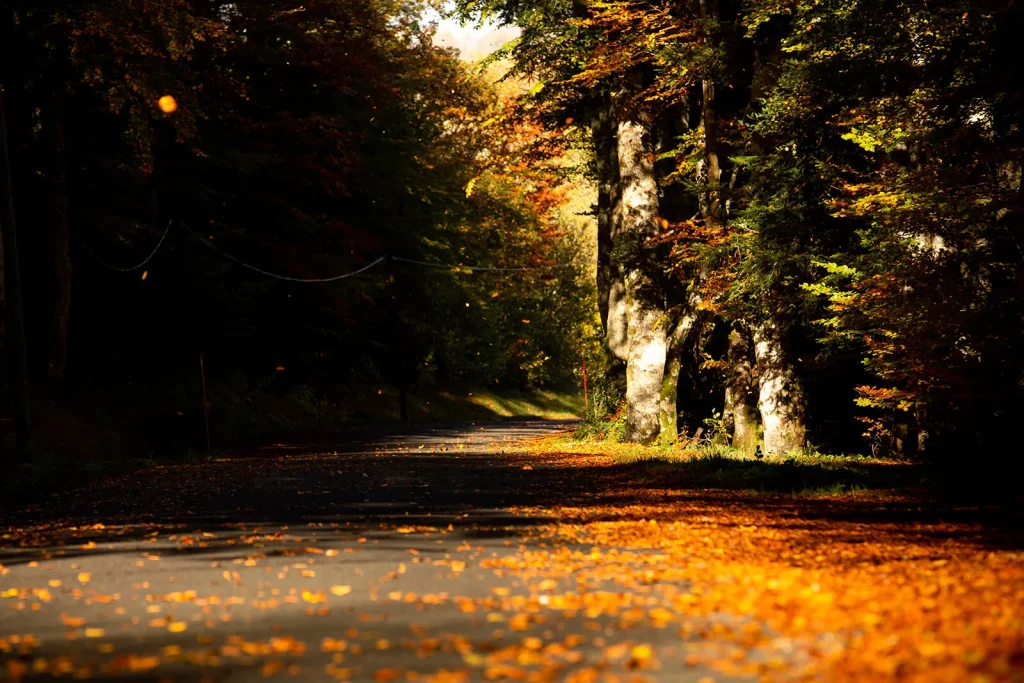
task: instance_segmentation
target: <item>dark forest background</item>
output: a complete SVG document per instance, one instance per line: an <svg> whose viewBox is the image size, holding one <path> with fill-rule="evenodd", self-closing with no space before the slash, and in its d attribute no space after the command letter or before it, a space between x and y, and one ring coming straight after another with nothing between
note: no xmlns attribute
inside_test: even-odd
<svg viewBox="0 0 1024 683"><path fill-rule="evenodd" d="M407 393L488 388L514 393L543 387L575 388L589 296L572 215L562 210L568 187L555 159L563 151L521 111L512 116L514 86L502 86L432 42L433 28L422 19L423 3L386 0L209 2L131 0L71 2L6 2L0 14L0 73L8 128L36 449L109 455L116 450L143 457L205 448L200 361L204 360L215 449L280 437L290 429L328 430L347 419L399 420ZM471 271L460 266L528 268L521 271ZM444 395L434 394L438 418L445 419ZM373 264L366 272L335 281L326 281ZM2 423L10 442L14 420Z"/></svg>

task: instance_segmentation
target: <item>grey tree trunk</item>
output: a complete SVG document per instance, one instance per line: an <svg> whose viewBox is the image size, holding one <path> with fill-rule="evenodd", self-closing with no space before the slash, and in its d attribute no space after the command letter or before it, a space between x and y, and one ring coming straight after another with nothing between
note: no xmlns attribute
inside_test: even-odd
<svg viewBox="0 0 1024 683"><path fill-rule="evenodd" d="M598 113L592 125L598 181L598 205L597 209L598 237L597 270L596 279L600 316L605 330L608 349L613 359L626 362L628 355L626 300L623 276L611 257L617 230L616 221L619 197L619 177L617 135L613 121L612 112L610 107Z"/></svg>
<svg viewBox="0 0 1024 683"><path fill-rule="evenodd" d="M758 409L758 399L759 387L753 375L753 342L749 330L741 324L736 324L730 333L723 419L724 428L730 436L732 447L746 453L754 453L760 441L760 423Z"/></svg>
<svg viewBox="0 0 1024 683"><path fill-rule="evenodd" d="M626 440L635 443L650 443L659 437L661 425L661 416L666 413L675 413L675 396L663 396L662 392L667 358L666 334L663 326L664 310L658 303L657 297L648 277L641 270L629 270L626 275L626 286L628 318L629 350L627 362L627 413Z"/></svg>
<svg viewBox="0 0 1024 683"><path fill-rule="evenodd" d="M648 444L659 437L662 414L675 411L675 393L670 397L671 407L665 404L670 399L662 394L668 355L668 336L666 328L664 297L640 264L633 263L624 272L625 297L627 306L627 414L626 441ZM618 124L618 158L621 197L616 219L621 236L639 244L655 233L659 207L657 182L655 176L651 125L637 114L622 117Z"/></svg>
<svg viewBox="0 0 1024 683"><path fill-rule="evenodd" d="M683 355L695 345L694 333L699 330L703 315L698 311L701 300L701 296L695 283L689 290L683 307L668 338L667 360L663 383L661 411L662 415L662 430L659 440L670 443L676 441L679 435L678 424L678 395Z"/></svg>
<svg viewBox="0 0 1024 683"><path fill-rule="evenodd" d="M48 333L47 374L52 379L60 379L64 377L67 365L72 269L71 261L68 216L68 193L67 188L64 95L59 92L53 95L49 111L50 170L48 181L48 198L49 249L51 261L51 307Z"/></svg>
<svg viewBox="0 0 1024 683"><path fill-rule="evenodd" d="M759 382L759 398L758 402L764 433L764 453L769 454L782 454L794 451L802 451L806 446L806 414L805 397L801 382L794 367L785 350L778 325L770 321L754 330L754 346Z"/></svg>
<svg viewBox="0 0 1024 683"><path fill-rule="evenodd" d="M681 354L677 351L673 352L670 348L667 356L659 401L659 422L660 426L658 437L659 441L666 443L674 443L678 438L678 414L677 399L682 361Z"/></svg>

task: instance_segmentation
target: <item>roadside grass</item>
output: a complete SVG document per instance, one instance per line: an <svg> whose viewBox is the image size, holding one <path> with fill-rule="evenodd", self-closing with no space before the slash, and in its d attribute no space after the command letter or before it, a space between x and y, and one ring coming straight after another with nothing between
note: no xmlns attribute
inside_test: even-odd
<svg viewBox="0 0 1024 683"><path fill-rule="evenodd" d="M583 441L564 436L539 442L530 450L534 452L586 457L599 457L624 476L649 486L684 489L717 489L758 493L791 494L821 497L868 493L876 491L889 493L934 485L927 466L907 461L886 460L854 455L831 455L815 453L765 456L759 459L731 448L718 446L670 445L644 446L624 443Z"/></svg>
<svg viewBox="0 0 1024 683"><path fill-rule="evenodd" d="M426 392L422 395L410 396L409 407L411 420L428 422L435 421L439 422L485 419L573 419L583 411L582 399L574 393L543 390L524 392L498 392L491 390L443 391Z"/></svg>
<svg viewBox="0 0 1024 683"><path fill-rule="evenodd" d="M210 392L211 429L215 446L236 447L312 434L321 434L345 425L398 423L401 415L399 391L387 385L336 386L319 393L302 385L282 394L239 382L213 386ZM573 391L541 390L513 391L469 387L465 388L432 388L410 391L408 395L409 420L414 423L520 419L567 419L576 417L583 410L582 402Z"/></svg>

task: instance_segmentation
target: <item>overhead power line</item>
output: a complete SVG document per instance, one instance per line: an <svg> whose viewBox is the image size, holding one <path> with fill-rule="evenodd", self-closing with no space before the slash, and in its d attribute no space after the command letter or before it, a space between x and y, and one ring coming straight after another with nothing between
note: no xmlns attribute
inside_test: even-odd
<svg viewBox="0 0 1024 683"><path fill-rule="evenodd" d="M356 271L325 278L298 278L271 272L250 264L223 250L187 226L182 224L185 229L209 248L224 257L248 269L266 276L285 281L301 283L327 283L349 278L367 271L385 261L387 257L383 256Z"/></svg>
<svg viewBox="0 0 1024 683"><path fill-rule="evenodd" d="M141 262L136 265L128 267L118 267L107 262L90 249L80 242L79 243L83 250L91 256L101 264L110 269L119 272L132 272L141 269L153 259L164 243L170 231L173 221L168 222L167 226L153 250Z"/></svg>
<svg viewBox="0 0 1024 683"><path fill-rule="evenodd" d="M178 222L181 227L215 253L249 270L268 277L283 281L310 284L334 282L352 277L366 272L388 260L389 256L385 255L354 271L334 276L319 278L301 278L281 274L253 265L222 249L211 241L185 224ZM401 257L390 257L390 260L425 267L458 271L487 272L520 272L557 269L573 266L573 262L539 266L508 267L474 266L423 261ZM103 265L118 272L132 272L140 269L152 260L165 241L172 225L172 220L168 225L153 251L139 264L125 268L112 265L101 258L83 245L83 249Z"/></svg>

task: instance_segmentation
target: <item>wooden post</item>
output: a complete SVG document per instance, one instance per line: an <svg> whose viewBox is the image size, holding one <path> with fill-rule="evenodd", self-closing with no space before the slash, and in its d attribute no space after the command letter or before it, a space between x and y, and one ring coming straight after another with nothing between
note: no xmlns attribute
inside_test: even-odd
<svg viewBox="0 0 1024 683"><path fill-rule="evenodd" d="M589 406L588 388L587 373L587 369L585 357L581 352L582 371L583 389L584 390L585 408Z"/></svg>
<svg viewBox="0 0 1024 683"><path fill-rule="evenodd" d="M200 363L204 420L206 440L206 447L207 453L211 453L210 423L209 418L207 394L203 354L200 352Z"/></svg>
<svg viewBox="0 0 1024 683"><path fill-rule="evenodd" d="M7 320L6 325L6 344L10 350L11 367L12 371L11 378L17 446L22 454L31 444L31 426L28 399L29 384L28 379L27 354L15 218L3 93L4 86L0 85L0 229L3 241L5 292Z"/></svg>

